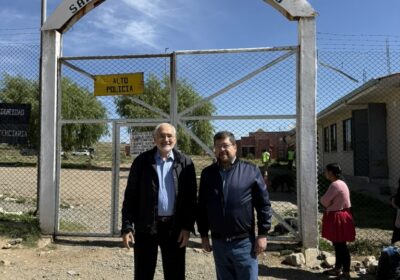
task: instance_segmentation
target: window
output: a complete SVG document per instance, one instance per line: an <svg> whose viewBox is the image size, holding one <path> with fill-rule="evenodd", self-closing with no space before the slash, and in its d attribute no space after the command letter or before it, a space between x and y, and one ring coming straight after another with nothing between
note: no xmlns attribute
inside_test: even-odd
<svg viewBox="0 0 400 280"><path fill-rule="evenodd" d="M254 157L255 153L255 147L242 147L242 152L241 156L246 158L251 157L255 158Z"/></svg>
<svg viewBox="0 0 400 280"><path fill-rule="evenodd" d="M337 131L336 124L332 124L330 127L330 151L337 151Z"/></svg>
<svg viewBox="0 0 400 280"><path fill-rule="evenodd" d="M347 120L343 120L343 151L351 151L352 149L352 133L351 135L352 124L351 119L345 119Z"/></svg>
<svg viewBox="0 0 400 280"><path fill-rule="evenodd" d="M324 130L324 152L328 152L330 151L329 146L329 127L325 127Z"/></svg>

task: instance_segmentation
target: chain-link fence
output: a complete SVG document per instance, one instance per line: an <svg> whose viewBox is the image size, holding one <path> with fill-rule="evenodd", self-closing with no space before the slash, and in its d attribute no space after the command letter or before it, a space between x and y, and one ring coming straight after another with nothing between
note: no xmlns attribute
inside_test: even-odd
<svg viewBox="0 0 400 280"><path fill-rule="evenodd" d="M397 191L400 174L400 166L398 160L400 153L399 139L400 135L400 94L400 53L396 52L388 53L373 51L368 52L346 51L320 51L318 55L319 68L318 75L318 164L320 173L319 188L319 195L323 195L329 184L323 177L323 170L328 163L337 162L342 168L345 180L351 191L352 210L357 228L357 242L364 242L368 244L386 244L390 243L393 226L394 210L390 203L390 196Z"/></svg>
<svg viewBox="0 0 400 280"><path fill-rule="evenodd" d="M34 212L37 207L37 170L39 134L39 62L40 46L36 45L14 44L15 45L0 45L0 105L3 110L0 115L0 163L0 213L19 213ZM6 103L17 104L30 104L31 106L29 127L27 140L21 142L16 140L17 135L14 134L13 126L8 121L7 116L9 111L2 105Z"/></svg>
<svg viewBox="0 0 400 280"><path fill-rule="evenodd" d="M175 121L178 128L178 148L193 158L196 168L198 179L203 168L212 163L213 151L212 137L217 130L231 130L238 140L238 152L240 156L264 168L261 163L261 153L267 149L271 155L269 177L273 190L272 198L275 212L282 216L295 216L297 212L294 165L288 169L287 153L290 145L294 149L294 142L289 139L294 136L296 105L296 47L288 48L214 51L210 52L177 52L172 54L116 57L62 58L60 139L59 146L60 157L59 218L59 234L105 234L118 232L122 197L130 165L135 155L153 146L150 132L161 121ZM93 80L99 75L130 73L143 72L145 89L142 95L131 97L93 97ZM86 102L99 108L92 114L86 106ZM75 105L77 95L89 99ZM280 103L274 102L278 97L282 99ZM173 110L175 101L176 105L175 119Z"/></svg>
<svg viewBox="0 0 400 280"><path fill-rule="evenodd" d="M296 75L296 48L182 52L171 54L115 57L63 58L59 102L60 106L58 148L59 157L58 234L115 234L119 226L119 215L129 167L133 159L152 140L148 133L161 121L175 121L178 128L178 148L193 158L198 176L203 168L212 162L212 136L216 131L229 130L236 135L239 156L256 164L265 171L261 159L262 152L266 150L272 155L268 165L268 183L274 211L296 229L297 204L295 167L295 153ZM390 204L390 196L397 191L400 168L398 161L399 117L399 53L343 51L318 51L318 90L317 103L319 194L323 195L329 184L323 177L323 170L327 163L338 162L341 166L347 183L351 191L352 206L357 228L357 241L388 244L391 237L394 211ZM28 212L36 209L37 184L37 156L39 137L39 93L38 76L39 46L0 46L1 103L28 103L32 105L29 142L23 145L0 144L0 210L8 212ZM93 96L93 79L98 75L144 72L145 93L134 97ZM278 237L287 236L287 229L278 225L281 221L274 218L273 236ZM170 97L176 87L176 99Z"/></svg>

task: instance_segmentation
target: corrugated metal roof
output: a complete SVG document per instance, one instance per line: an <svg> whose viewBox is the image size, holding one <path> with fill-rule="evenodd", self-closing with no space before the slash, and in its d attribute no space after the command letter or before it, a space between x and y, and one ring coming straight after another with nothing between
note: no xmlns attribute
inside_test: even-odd
<svg viewBox="0 0 400 280"><path fill-rule="evenodd" d="M382 89L392 85L397 84L400 88L400 73L397 73L385 76L374 79L368 81L348 94L343 97L339 99L317 114L317 120L325 117L340 107L349 104L350 101L355 101L355 100L364 96L367 94L373 94L378 92L383 92Z"/></svg>

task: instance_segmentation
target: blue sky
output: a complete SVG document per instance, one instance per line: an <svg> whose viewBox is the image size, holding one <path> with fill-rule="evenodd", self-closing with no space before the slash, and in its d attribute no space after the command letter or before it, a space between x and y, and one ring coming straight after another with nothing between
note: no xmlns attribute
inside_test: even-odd
<svg viewBox="0 0 400 280"><path fill-rule="evenodd" d="M169 0L106 0L104 3L84 17L70 30L64 36L64 55L89 55L148 53L163 53L167 47L168 51L190 49L239 48L292 45L297 44L297 23L289 21L268 4L261 0ZM321 40L321 47L324 46L322 37L329 42L339 38L331 34L371 35L388 35L392 41L400 34L400 1L396 0L375 1L371 0L310 0L309 2L319 14L317 18L317 31ZM0 13L0 43L33 43L39 41L40 0L14 0L3 3ZM48 0L48 14L50 14L61 1Z"/></svg>
<svg viewBox="0 0 400 280"><path fill-rule="evenodd" d="M184 50L289 46L297 45L297 22L288 20L270 5L261 0L108 0L85 16L64 35L63 46L64 56L121 55L171 52L177 50ZM336 100L362 84L364 73L367 80L385 74L385 41L389 40L392 51L400 51L400 0L308 0L318 14L316 20L318 49L327 51L319 54L321 61L344 71L360 81L355 83L326 68L319 67L318 98L325 101L318 103L318 108L323 109ZM0 13L0 45L21 44L21 48L29 48L30 44L39 45L40 10L41 0L14 0L3 3ZM247 122L241 126L244 134L251 129L262 128L267 130L274 129L287 129L290 125L284 120L280 120L278 125L267 126L265 122L257 121L250 127ZM292 98L285 101L288 107L284 107L281 103L273 105L266 111L279 114L278 110L294 111L294 81L291 85ZM287 82L282 76L274 75L277 80L276 87L268 87L271 83L259 89L260 94L280 92ZM260 111L247 104L234 104L229 112L218 111L228 115L236 114L242 110L249 112ZM370 51L377 50L382 53L381 58L380 69L376 69L376 55L368 59L360 50ZM328 52L356 49L355 55L351 53L351 59ZM58 0L47 0L49 16L62 1ZM18 64L8 55L0 55L0 62ZM400 61L393 60L393 69L400 70ZM20 62L25 66L17 69L25 69L27 64L35 65L35 59L32 63ZM210 92L215 92L220 87L216 82ZM226 110L227 106L220 106L218 110Z"/></svg>

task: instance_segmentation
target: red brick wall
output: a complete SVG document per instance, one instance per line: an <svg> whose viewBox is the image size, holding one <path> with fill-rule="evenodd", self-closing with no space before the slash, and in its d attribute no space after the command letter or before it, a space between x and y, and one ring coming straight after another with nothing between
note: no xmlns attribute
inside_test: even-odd
<svg viewBox="0 0 400 280"><path fill-rule="evenodd" d="M283 137L292 134L289 132L269 132L260 131L256 132L250 132L249 136L243 137L237 141L238 155L239 157L242 156L242 147L254 147L255 153L255 158L261 158L261 154L265 149L269 149L271 145L271 158L276 160L279 156L285 158L287 154L287 144L283 142Z"/></svg>

